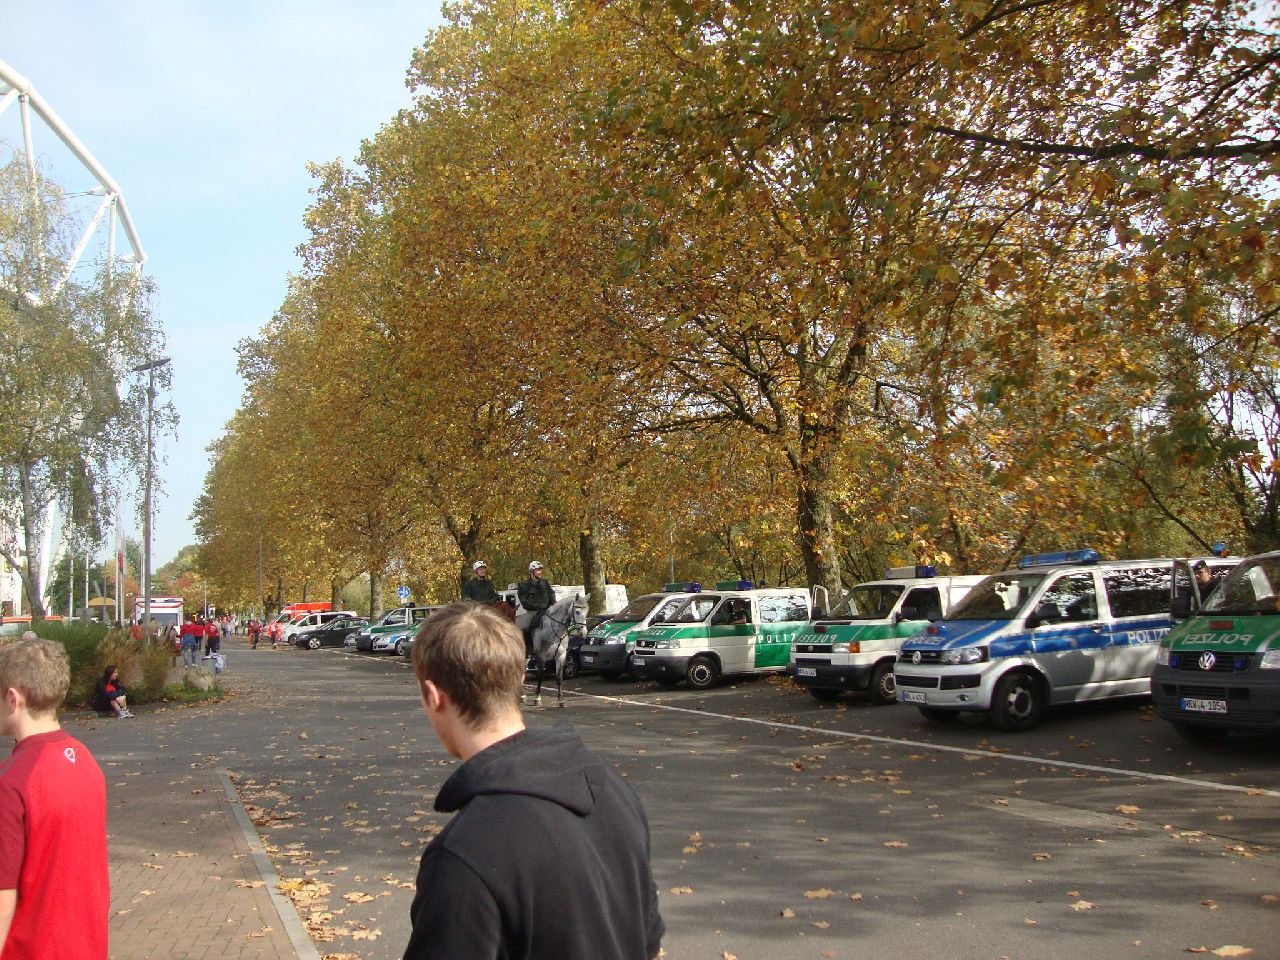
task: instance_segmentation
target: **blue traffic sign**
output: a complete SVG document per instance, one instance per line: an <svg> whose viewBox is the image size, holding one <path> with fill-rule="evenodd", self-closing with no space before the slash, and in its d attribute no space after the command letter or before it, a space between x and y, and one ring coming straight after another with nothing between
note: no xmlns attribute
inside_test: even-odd
<svg viewBox="0 0 1280 960"><path fill-rule="evenodd" d="M403 602L409 600L411 594L409 588L406 586L402 586L398 588L397 593L399 600Z"/></svg>

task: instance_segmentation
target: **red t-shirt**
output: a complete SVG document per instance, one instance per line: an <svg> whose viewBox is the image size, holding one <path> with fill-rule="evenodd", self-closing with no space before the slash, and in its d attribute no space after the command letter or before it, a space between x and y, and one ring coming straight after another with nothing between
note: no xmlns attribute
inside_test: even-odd
<svg viewBox="0 0 1280 960"><path fill-rule="evenodd" d="M0 888L17 890L17 905L1 960L106 960L110 900L106 837L105 779L88 748L62 730L30 736L17 743L10 757L0 763Z"/></svg>

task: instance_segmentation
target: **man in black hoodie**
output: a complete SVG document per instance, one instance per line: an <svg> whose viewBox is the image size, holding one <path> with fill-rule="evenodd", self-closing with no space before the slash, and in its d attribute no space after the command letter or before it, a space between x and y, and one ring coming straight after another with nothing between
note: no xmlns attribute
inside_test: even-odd
<svg viewBox="0 0 1280 960"><path fill-rule="evenodd" d="M520 631L491 608L473 603L455 603L426 619L413 645L413 665L430 725L447 751L465 762L447 779L435 801L435 810L457 814L425 848L411 910L412 932L404 959L521 960L651 960L658 954L664 929L651 870L647 819L634 790L591 754L566 722L548 730L526 730L519 708L525 661Z"/></svg>

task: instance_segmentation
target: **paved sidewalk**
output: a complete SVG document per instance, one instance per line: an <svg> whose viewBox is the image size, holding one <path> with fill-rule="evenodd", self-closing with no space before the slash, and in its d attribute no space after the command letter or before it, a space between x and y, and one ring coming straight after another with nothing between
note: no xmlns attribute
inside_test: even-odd
<svg viewBox="0 0 1280 960"><path fill-rule="evenodd" d="M80 710L63 716L64 726L91 749L103 769L107 783L109 856L111 885L110 956L114 960L206 960L219 958L315 960L318 955L301 930L294 907L275 890L275 875L262 876L269 865L256 838L245 837L249 821L228 796L225 766L234 768L236 750L232 728L253 718L255 701L263 695L249 678L234 675L234 662L242 644L234 637L227 652L232 666L223 683L233 696L222 703L183 707L157 705L136 707L137 720L102 719ZM303 941L301 952L290 937L289 924Z"/></svg>

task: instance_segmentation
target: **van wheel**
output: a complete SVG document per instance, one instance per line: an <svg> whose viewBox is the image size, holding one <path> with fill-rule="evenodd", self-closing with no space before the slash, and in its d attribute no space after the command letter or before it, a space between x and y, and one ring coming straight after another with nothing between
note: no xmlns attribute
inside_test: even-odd
<svg viewBox="0 0 1280 960"><path fill-rule="evenodd" d="M958 722L960 718L960 711L924 706L918 708L922 716L928 721L946 724L953 724Z"/></svg>
<svg viewBox="0 0 1280 960"><path fill-rule="evenodd" d="M893 671L893 661L886 660L876 666L871 675L867 693L872 703L878 705L889 705L897 702L895 677Z"/></svg>
<svg viewBox="0 0 1280 960"><path fill-rule="evenodd" d="M808 688L808 692L816 699L823 702L830 702L836 700L842 692L838 689L824 688Z"/></svg>
<svg viewBox="0 0 1280 960"><path fill-rule="evenodd" d="M1045 705L1045 697L1040 683L1036 677L1024 672L1014 672L1003 677L996 685L989 716L996 727L1007 732L1021 732L1033 727L1040 721Z"/></svg>
<svg viewBox="0 0 1280 960"><path fill-rule="evenodd" d="M691 688L702 690L714 686L719 680L720 672L714 660L705 656L695 656L688 662L685 679Z"/></svg>
<svg viewBox="0 0 1280 960"><path fill-rule="evenodd" d="M1228 736L1229 730L1224 728L1207 726L1198 724L1174 723L1174 729L1181 737L1191 742L1200 743L1213 743L1220 742Z"/></svg>

